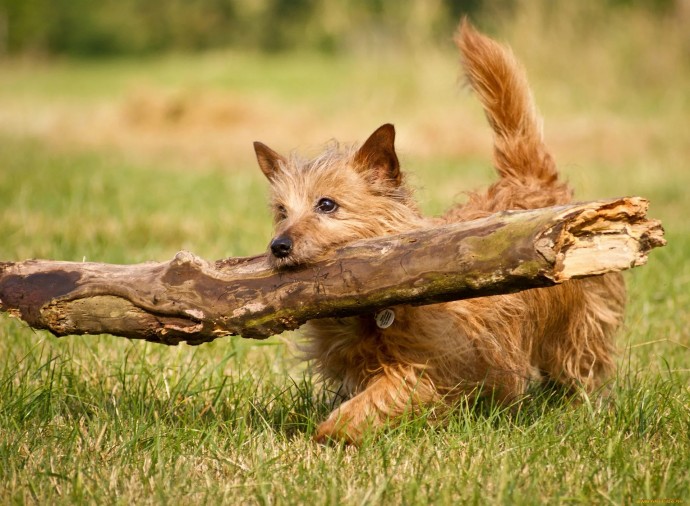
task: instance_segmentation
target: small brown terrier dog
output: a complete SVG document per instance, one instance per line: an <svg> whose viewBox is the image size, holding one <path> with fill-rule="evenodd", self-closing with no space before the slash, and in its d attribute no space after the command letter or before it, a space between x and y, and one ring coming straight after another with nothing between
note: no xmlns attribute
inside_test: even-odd
<svg viewBox="0 0 690 506"><path fill-rule="evenodd" d="M339 390L348 398L317 428L316 441L334 439L359 444L366 430L377 429L423 407L447 408L460 398L487 395L506 405L522 398L534 381L557 383L569 390L579 388L589 393L601 386L614 367L614 333L622 321L626 291L620 274L608 274L541 289L418 307L395 306L393 323L385 329L377 327L374 315L310 321L306 326L307 354L325 380L342 385ZM503 210L539 208L570 202L572 191L559 178L555 164L542 140L541 119L536 112L524 71L509 49L480 34L464 20L456 38L468 81L480 99L495 135L494 163L500 178L484 192L471 194L467 203L451 208L442 218L423 218L401 172L394 147L394 127L388 123L375 131L361 147L342 148L334 143L315 159L305 160L294 154L286 159L263 144L254 143L259 166L270 182L276 231L270 246L272 264L278 269L308 264L326 257L337 247L361 239L410 231L439 223L472 220Z"/></svg>

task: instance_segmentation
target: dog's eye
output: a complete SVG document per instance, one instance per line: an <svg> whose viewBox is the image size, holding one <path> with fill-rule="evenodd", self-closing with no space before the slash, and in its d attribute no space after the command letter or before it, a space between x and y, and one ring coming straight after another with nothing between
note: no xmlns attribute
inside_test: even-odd
<svg viewBox="0 0 690 506"><path fill-rule="evenodd" d="M339 207L337 203L332 200L328 198L321 198L318 202L316 206L316 211L322 213L327 214L336 211Z"/></svg>
<svg viewBox="0 0 690 506"><path fill-rule="evenodd" d="M287 212L286 208L282 205L277 205L275 208L275 213L278 220L285 220L287 217Z"/></svg>

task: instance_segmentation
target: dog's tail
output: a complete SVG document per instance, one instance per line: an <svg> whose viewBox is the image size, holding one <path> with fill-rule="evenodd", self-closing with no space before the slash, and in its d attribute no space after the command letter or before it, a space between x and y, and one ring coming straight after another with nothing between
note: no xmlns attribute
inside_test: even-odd
<svg viewBox="0 0 690 506"><path fill-rule="evenodd" d="M556 165L545 145L543 140L541 119L534 104L524 70L514 56L510 49L479 33L467 20L463 19L455 39L460 52L466 76L471 86L479 97L495 136L494 155L494 164L501 178L511 178L524 183L545 186L556 184L558 176Z"/></svg>

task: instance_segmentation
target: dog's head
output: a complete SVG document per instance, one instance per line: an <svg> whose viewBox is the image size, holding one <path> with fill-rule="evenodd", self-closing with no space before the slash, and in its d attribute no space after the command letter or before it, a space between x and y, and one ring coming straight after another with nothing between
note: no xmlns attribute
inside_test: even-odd
<svg viewBox="0 0 690 506"><path fill-rule="evenodd" d="M411 229L419 221L419 214L409 191L405 185L394 146L395 131L393 125L387 124L378 128L361 147L341 149L335 141L319 156L308 161L294 154L287 159L260 142L254 143L259 166L271 185L271 206L274 214L275 234L269 245L269 256L274 267L288 267L311 263L322 259L337 247L359 239L378 236Z"/></svg>

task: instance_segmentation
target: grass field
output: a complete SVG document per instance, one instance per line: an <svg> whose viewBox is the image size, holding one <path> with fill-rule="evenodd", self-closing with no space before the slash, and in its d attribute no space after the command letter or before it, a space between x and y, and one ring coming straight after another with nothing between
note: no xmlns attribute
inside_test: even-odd
<svg viewBox="0 0 690 506"><path fill-rule="evenodd" d="M671 59L681 51L674 46L656 63L652 52L628 53L644 43L618 35L579 46L544 42L538 51L545 63L525 58L546 123L545 135L580 199L639 194L652 200L651 215L664 221L669 245L651 254L649 265L626 273L630 299L626 325L619 336L620 358L610 400L573 406L538 398L513 417L493 407L460 406L447 427L430 427L421 416L356 449L313 445L309 438L330 408L330 395L313 382L309 367L295 360L291 346L298 332L257 343L229 337L204 346L168 348L106 336L54 338L0 314L0 504L157 503L300 504L610 504L652 501L690 503L690 205L684 188L690 187L688 120L690 116L690 62ZM254 165L251 140L262 140L283 153L294 146L309 150L332 137L361 142L381 122L396 122L403 163L414 175L424 210L434 214L491 178L489 132L471 95L458 90L454 55L444 49L412 56L386 52L364 58L224 53L103 62L3 62L0 78L0 261L37 257L124 263L169 259L182 247L210 259L262 252L270 236L265 183ZM517 28L506 33L519 55L529 52L529 39ZM599 84L594 79L609 60L627 71L618 79L614 67ZM550 48L568 50L563 59L576 62L571 68L546 57ZM668 40L674 35L665 27L647 27L645 34Z"/></svg>

